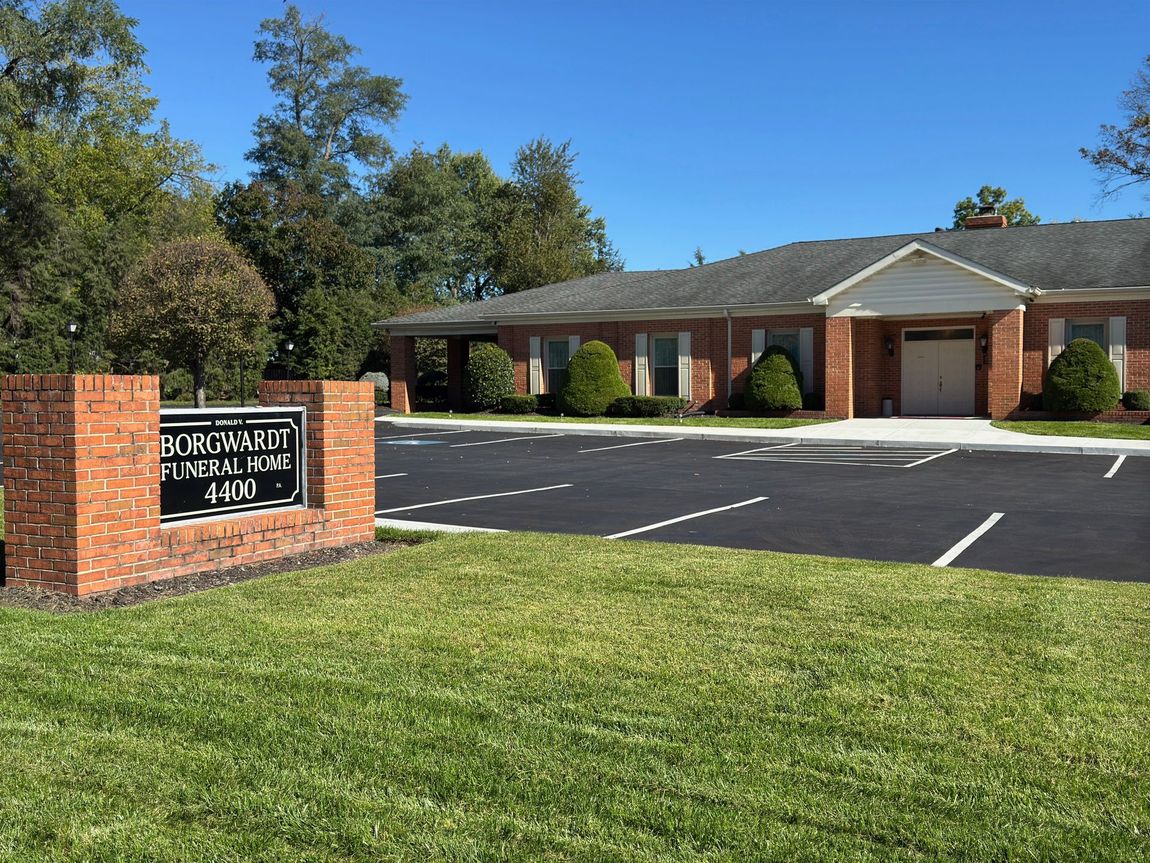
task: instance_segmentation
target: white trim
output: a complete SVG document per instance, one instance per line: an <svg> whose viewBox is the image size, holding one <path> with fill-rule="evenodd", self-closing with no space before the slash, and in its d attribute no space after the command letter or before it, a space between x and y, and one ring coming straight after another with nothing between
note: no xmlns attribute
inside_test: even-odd
<svg viewBox="0 0 1150 863"><path fill-rule="evenodd" d="M752 368L757 362L766 348L766 329L752 329L751 334L751 342L750 365Z"/></svg>
<svg viewBox="0 0 1150 863"><path fill-rule="evenodd" d="M679 397L690 400L692 396L691 392L692 376L691 333L687 331L680 331L677 336L678 344L678 357Z"/></svg>
<svg viewBox="0 0 1150 863"><path fill-rule="evenodd" d="M611 321L680 320L692 320L702 318L724 318L728 313L733 317L768 316L807 313L812 311L810 300L804 299L780 303L759 303L710 306L666 307L616 309L588 309L575 311L504 314L492 313L488 319L501 325L522 324L526 323L538 325Z"/></svg>
<svg viewBox="0 0 1150 863"><path fill-rule="evenodd" d="M529 394L537 395L542 393L543 387L542 337L532 335L529 339L529 350L528 373Z"/></svg>
<svg viewBox="0 0 1150 863"><path fill-rule="evenodd" d="M1035 288L966 258L954 254L921 240L915 239L891 253L820 293L809 299L813 304L819 306L827 306L830 299L875 274L891 266L909 255L919 252L928 254L997 283L1023 296L1035 296L1037 292Z"/></svg>
<svg viewBox="0 0 1150 863"><path fill-rule="evenodd" d="M1107 354L1115 369L1119 382L1119 391L1124 393L1126 389L1126 358L1127 320L1126 316L1111 316L1105 323L1105 332L1107 344Z"/></svg>
<svg viewBox="0 0 1150 863"><path fill-rule="evenodd" d="M650 389L648 359L648 333L636 333L634 345L634 360L633 364L634 384L633 392L637 396L647 396Z"/></svg>
<svg viewBox="0 0 1150 863"><path fill-rule="evenodd" d="M1101 302L1112 300L1131 300L1150 299L1150 287L1146 286L1122 287L1074 288L1040 292L1035 302L1041 304L1078 303Z"/></svg>

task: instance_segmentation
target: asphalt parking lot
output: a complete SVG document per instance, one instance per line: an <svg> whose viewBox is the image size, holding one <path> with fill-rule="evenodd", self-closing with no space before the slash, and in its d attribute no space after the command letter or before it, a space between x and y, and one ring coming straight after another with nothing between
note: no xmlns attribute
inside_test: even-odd
<svg viewBox="0 0 1150 863"><path fill-rule="evenodd" d="M401 428L377 422L377 518L486 529L564 532L616 537L980 568L1010 572L1150 582L1150 458L777 445L570 435L561 433L442 432Z"/></svg>

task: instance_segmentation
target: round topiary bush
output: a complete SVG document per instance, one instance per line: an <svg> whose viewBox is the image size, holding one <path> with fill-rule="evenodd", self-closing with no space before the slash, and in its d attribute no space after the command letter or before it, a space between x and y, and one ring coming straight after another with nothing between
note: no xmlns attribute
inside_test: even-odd
<svg viewBox="0 0 1150 863"><path fill-rule="evenodd" d="M1052 362L1046 376L1043 389L1043 405L1046 410L1057 412L1097 412L1113 409L1117 404L1121 395L1118 377L1113 365L1100 347L1090 339L1074 339Z"/></svg>
<svg viewBox="0 0 1150 863"><path fill-rule="evenodd" d="M513 365L510 356L496 344L487 342L473 345L464 374L464 394L468 405L475 408L487 410L499 407L505 397L513 394L515 390Z"/></svg>
<svg viewBox="0 0 1150 863"><path fill-rule="evenodd" d="M752 370L743 398L747 409L758 412L797 410L802 408L803 402L801 382L802 378L796 361L786 349L779 346L770 346L762 355Z"/></svg>
<svg viewBox="0 0 1150 863"><path fill-rule="evenodd" d="M622 378L616 356L608 344L593 339L582 345L569 360L567 381L557 396L557 406L562 413L577 416L599 416L605 413L609 405L618 398L631 394Z"/></svg>

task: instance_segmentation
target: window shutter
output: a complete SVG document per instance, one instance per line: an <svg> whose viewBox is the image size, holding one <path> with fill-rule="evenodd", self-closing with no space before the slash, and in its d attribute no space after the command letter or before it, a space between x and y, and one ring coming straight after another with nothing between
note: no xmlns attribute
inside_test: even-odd
<svg viewBox="0 0 1150 863"><path fill-rule="evenodd" d="M648 350L648 338L646 333L636 333L635 338L635 349L634 372L635 377L634 394L640 396L646 396L649 390L648 383L648 364L647 360Z"/></svg>
<svg viewBox="0 0 1150 863"><path fill-rule="evenodd" d="M761 356L765 349L766 341L766 330L762 329L753 329L751 333L751 348L750 363L752 367Z"/></svg>
<svg viewBox="0 0 1150 863"><path fill-rule="evenodd" d="M1122 316L1109 317L1109 355L1117 373L1121 392L1125 390L1125 375L1126 317Z"/></svg>
<svg viewBox="0 0 1150 863"><path fill-rule="evenodd" d="M1065 340L1066 330L1065 319L1053 318L1048 321L1048 366L1065 349Z"/></svg>
<svg viewBox="0 0 1150 863"><path fill-rule="evenodd" d="M529 384L529 390L530 394L538 394L542 392L542 372L541 337L530 337Z"/></svg>
<svg viewBox="0 0 1150 863"><path fill-rule="evenodd" d="M580 346L580 337L576 335L569 337L569 358L574 355Z"/></svg>
<svg viewBox="0 0 1150 863"><path fill-rule="evenodd" d="M806 394L814 391L813 365L813 328L806 327L799 330L799 364L803 379L802 386L802 392Z"/></svg>
<svg viewBox="0 0 1150 863"><path fill-rule="evenodd" d="M679 332L678 337L679 371L679 393L681 397L691 399L691 357L690 332Z"/></svg>

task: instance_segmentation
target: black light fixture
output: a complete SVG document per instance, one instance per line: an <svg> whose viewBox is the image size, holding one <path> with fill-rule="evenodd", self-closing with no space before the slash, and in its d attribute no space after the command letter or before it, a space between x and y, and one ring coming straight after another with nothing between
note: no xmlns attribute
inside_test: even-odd
<svg viewBox="0 0 1150 863"><path fill-rule="evenodd" d="M895 344L893 338L887 336L885 340L885 347L889 357L893 357L895 354Z"/></svg>
<svg viewBox="0 0 1150 863"><path fill-rule="evenodd" d="M69 374L76 374L75 353L75 340L76 334L79 328L79 324L74 319L70 319L66 325L69 341Z"/></svg>
<svg viewBox="0 0 1150 863"><path fill-rule="evenodd" d="M979 343L982 354L984 365L986 361L988 350L988 338L985 334L979 337Z"/></svg>
<svg viewBox="0 0 1150 863"><path fill-rule="evenodd" d="M285 349L287 356L286 366L287 370L287 379L292 381L292 353L295 347L294 342L289 340L285 345Z"/></svg>

